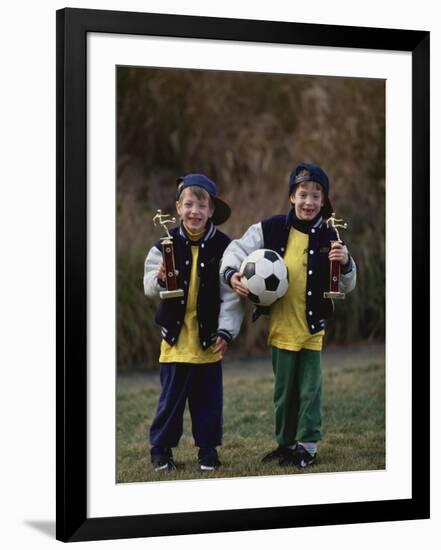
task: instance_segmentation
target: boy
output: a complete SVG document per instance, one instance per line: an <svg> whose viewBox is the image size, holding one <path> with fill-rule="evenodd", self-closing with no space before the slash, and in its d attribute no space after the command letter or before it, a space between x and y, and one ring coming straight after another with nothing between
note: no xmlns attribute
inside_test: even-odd
<svg viewBox="0 0 441 550"><path fill-rule="evenodd" d="M221 360L226 351L228 342L237 335L237 320L240 316L240 299L228 290L227 286L219 281L219 268L222 255L231 240L215 227L227 220L231 212L229 206L218 197L216 185L203 174L189 174L177 180L176 208L180 218L180 225L170 231L173 240L178 287L184 289L184 297L161 300L154 320L161 328L162 339L159 362L160 366L161 393L156 414L150 430L151 461L156 471L175 469L172 448L177 446L183 430L183 413L188 399L195 445L199 447L198 464L201 471L217 469L220 465L216 447L221 445L223 396ZM156 296L165 285L165 274L162 258L162 247L159 240L149 252L145 262L144 279L144 291L147 296Z"/></svg>
<svg viewBox="0 0 441 550"><path fill-rule="evenodd" d="M280 466L308 467L315 464L317 456L317 443L321 438L322 371L320 361L325 322L333 313L334 307L332 300L323 298L323 293L329 290L330 260L338 260L341 265L340 290L347 293L354 288L356 280L356 266L343 243L335 243L330 250L330 242L336 238L335 230L327 227L326 220L333 213L329 197L329 180L324 171L316 164L300 163L289 178L289 194L291 209L288 215L277 215L251 226L241 239L232 241L225 252L221 267L221 276L241 297L248 296L248 290L241 280L240 266L245 257L256 249L267 248L275 250L283 257L288 269L289 285L287 293L270 308L256 308L253 320L263 313L270 313L268 342L272 347L272 360L275 379L274 397L275 415L275 430L278 447L263 457L262 462L277 460Z"/></svg>

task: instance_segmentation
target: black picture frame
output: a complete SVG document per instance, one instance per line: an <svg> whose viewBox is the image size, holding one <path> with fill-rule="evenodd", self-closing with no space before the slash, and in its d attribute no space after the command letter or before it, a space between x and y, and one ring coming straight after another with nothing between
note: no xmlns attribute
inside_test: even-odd
<svg viewBox="0 0 441 550"><path fill-rule="evenodd" d="M350 27L297 23L77 9L57 10L57 163L56 167L57 187L57 384L57 413L56 434L57 471L56 538L62 541L79 541L325 525L418 519L429 518L429 174L429 31ZM90 32L126 35L143 35L348 48L362 48L408 52L412 55L412 377L412 428L418 427L418 444L412 441L412 497L408 499L200 512L96 518L87 518L87 191L87 101L86 86L87 62L86 39Z"/></svg>

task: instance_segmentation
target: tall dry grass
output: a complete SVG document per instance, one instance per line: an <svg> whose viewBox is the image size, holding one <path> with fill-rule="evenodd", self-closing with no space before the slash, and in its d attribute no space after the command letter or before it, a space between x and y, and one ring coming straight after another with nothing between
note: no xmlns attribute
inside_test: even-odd
<svg viewBox="0 0 441 550"><path fill-rule="evenodd" d="M156 363L159 337L153 323L154 304L143 296L142 283L143 263L148 250L159 236L151 221L157 208L174 213L175 177L191 172L203 172L218 183L223 198L232 206L232 217L220 228L233 238L240 237L249 225L275 213L285 213L288 208L288 177L295 164L301 161L315 162L323 166L331 181L331 200L338 215L348 220L350 228L344 236L359 267L358 287L344 303L338 304L337 313L328 326L327 341L343 343L366 339L384 339L385 262L385 83L379 80L220 72L190 70L127 68L117 69L117 204L118 296L118 362L120 369ZM240 336L231 351L238 354L258 352L266 349L266 320L260 320L252 325L248 314Z"/></svg>

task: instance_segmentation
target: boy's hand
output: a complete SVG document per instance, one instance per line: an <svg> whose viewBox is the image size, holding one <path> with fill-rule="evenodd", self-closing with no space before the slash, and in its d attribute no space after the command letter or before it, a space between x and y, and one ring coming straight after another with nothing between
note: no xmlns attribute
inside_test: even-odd
<svg viewBox="0 0 441 550"><path fill-rule="evenodd" d="M242 297L248 297L249 293L249 291L247 287L241 282L241 278L243 277L243 273L239 272L235 272L231 277L230 282L232 288Z"/></svg>
<svg viewBox="0 0 441 550"><path fill-rule="evenodd" d="M163 262L161 262L156 273L156 277L164 283L166 282L166 277L165 268ZM175 270L176 277L179 273L179 270Z"/></svg>
<svg viewBox="0 0 441 550"><path fill-rule="evenodd" d="M228 347L228 343L222 337L218 336L214 345L214 350L212 350L216 353L220 352L223 358L226 352Z"/></svg>
<svg viewBox="0 0 441 550"><path fill-rule="evenodd" d="M339 261L341 265L346 265L349 261L349 255L347 247L341 243L337 242L334 242L328 256L330 261Z"/></svg>

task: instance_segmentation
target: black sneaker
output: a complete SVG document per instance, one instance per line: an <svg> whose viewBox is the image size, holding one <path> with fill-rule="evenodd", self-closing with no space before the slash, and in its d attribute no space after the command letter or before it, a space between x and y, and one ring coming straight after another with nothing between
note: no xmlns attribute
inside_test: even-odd
<svg viewBox="0 0 441 550"><path fill-rule="evenodd" d="M217 451L213 448L201 448L198 453L198 466L200 471L213 471L217 469L221 464L219 460Z"/></svg>
<svg viewBox="0 0 441 550"><path fill-rule="evenodd" d="M261 463L265 463L278 460L279 461L283 459L286 456L293 452L293 450L288 447L282 446L278 446L276 449L268 453L262 458Z"/></svg>
<svg viewBox="0 0 441 550"><path fill-rule="evenodd" d="M172 470L176 469L172 454L171 448L167 448L155 446L150 450L151 456L151 462L154 467L154 471Z"/></svg>
<svg viewBox="0 0 441 550"><path fill-rule="evenodd" d="M316 462L317 453L311 455L301 444L297 444L296 448L288 454L281 458L279 462L279 466L295 466L301 469L313 466Z"/></svg>

